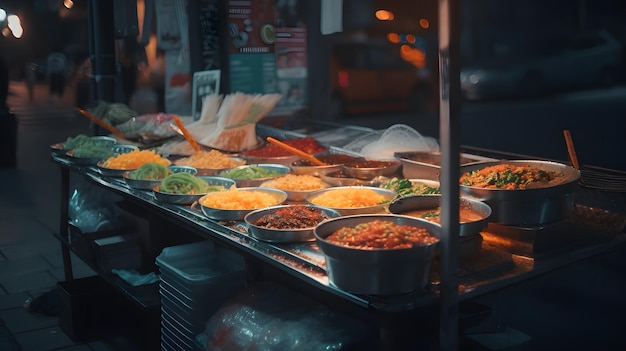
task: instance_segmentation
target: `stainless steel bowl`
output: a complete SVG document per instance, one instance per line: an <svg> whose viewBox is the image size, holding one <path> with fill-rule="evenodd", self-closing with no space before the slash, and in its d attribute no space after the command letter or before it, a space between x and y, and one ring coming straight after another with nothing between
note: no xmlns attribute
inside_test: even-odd
<svg viewBox="0 0 626 351"><path fill-rule="evenodd" d="M316 155L316 158L328 165L321 166L313 165L310 161L302 159L293 162L289 165L294 174L298 174L311 175L320 177L324 174L340 171L344 163L357 159L356 157L345 154L333 153L327 153L329 154Z"/></svg>
<svg viewBox="0 0 626 351"><path fill-rule="evenodd" d="M580 177L580 172L572 167L564 164L549 161L531 160L513 160L509 161L488 162L469 165L461 167L461 174L501 163L507 163L521 165L527 165L545 170L560 172L564 175L565 181L552 186L519 190L491 189L461 185L460 190L463 197L483 201L491 207L492 211L489 222L510 225L536 226L561 221L571 210L573 203L573 194L578 186L577 182Z"/></svg>
<svg viewBox="0 0 626 351"><path fill-rule="evenodd" d="M315 191L305 197L305 201L317 206L329 207L339 212L343 216L361 214L386 213L388 204L396 197L395 191L375 187L361 186L347 186L345 187L333 187ZM321 195L332 194L334 193L338 195L351 190L363 190L363 189L372 191L382 196L383 202L371 206L351 207L346 206L344 207L340 207L330 206L326 204L316 202L316 198Z"/></svg>
<svg viewBox="0 0 626 351"><path fill-rule="evenodd" d="M383 176L388 177L398 175L402 165L400 161L396 160L374 160L358 159L343 165L342 168L343 172L349 177L360 179L372 179L376 177Z"/></svg>
<svg viewBox="0 0 626 351"><path fill-rule="evenodd" d="M105 167L105 160L102 160L97 162L96 166L101 175L109 177L122 177L125 172L129 172L135 170L133 169L116 169Z"/></svg>
<svg viewBox="0 0 626 351"><path fill-rule="evenodd" d="M372 185L372 180L367 180L349 177L342 170L321 174L320 177L323 181L333 186L338 187L349 186L368 185Z"/></svg>
<svg viewBox="0 0 626 351"><path fill-rule="evenodd" d="M101 146L112 146L116 144L117 140L114 138L106 136L92 136L88 138L95 144ZM55 155L65 157L63 156L67 156L67 152L71 150L66 148L65 147L65 142L61 142L50 145L51 152Z"/></svg>
<svg viewBox="0 0 626 351"><path fill-rule="evenodd" d="M69 150L66 154L66 158L74 164L77 165L88 166L92 166L97 165L98 162L102 161L107 158L108 158L108 156L100 157L83 157L75 156L74 153L75 150Z"/></svg>
<svg viewBox="0 0 626 351"><path fill-rule="evenodd" d="M127 185L131 188L141 190L153 190L155 186L159 185L162 179L154 180L138 179L134 179L130 178L130 172L124 172L122 176ZM196 169L192 167L184 166L169 166L170 171L173 173L188 173L194 175L196 174Z"/></svg>
<svg viewBox="0 0 626 351"><path fill-rule="evenodd" d="M425 229L433 236L440 237L440 226L434 223L412 217L389 214L383 215L373 215L348 216L331 219L321 223L313 230L316 241L326 260L326 269L330 283L340 289L358 294L379 295L392 295L403 294L422 290L429 284L432 262L437 253L438 243L403 249L361 249L339 245L329 242L325 239L339 229L345 227L352 228L359 224L379 220L392 222L398 225L406 225Z"/></svg>
<svg viewBox="0 0 626 351"><path fill-rule="evenodd" d="M209 193L198 200L202 213L210 219L219 220L243 220L246 214L258 209L260 207L237 209L228 209L211 207L204 204L205 200L214 195ZM268 207L280 205L287 199L287 195L284 191L270 188L252 187L242 188L233 189L230 191L245 192L261 192L272 196L276 201Z"/></svg>
<svg viewBox="0 0 626 351"><path fill-rule="evenodd" d="M233 167L228 167L226 168L196 168L197 170L197 174L200 176L213 176L218 174L218 173ZM245 159L237 157L231 157L231 159L235 160L235 161L240 163L240 165L244 165L247 163Z"/></svg>
<svg viewBox="0 0 626 351"><path fill-rule="evenodd" d="M287 243L313 241L315 238L313 232L315 226L306 228L290 229L276 229L259 226L255 224L259 219L266 215L275 213L277 211L284 208L303 207L312 208L321 211L329 218L335 218L340 216L339 212L331 209L318 206L308 205L281 205L253 211L244 216L244 220L247 224L250 235L255 238L264 241L278 243Z"/></svg>
<svg viewBox="0 0 626 351"><path fill-rule="evenodd" d="M154 196L156 200L169 203L181 205L190 205L199 200L204 196L212 192L205 193L193 194L176 194L160 191L159 184L153 188ZM226 178L210 176L197 176L206 182L210 186L221 186L228 189L235 185L235 182L233 180Z"/></svg>
<svg viewBox="0 0 626 351"><path fill-rule="evenodd" d="M279 164L249 164L227 169L218 173L218 176L232 179L236 181L238 187L244 188L245 187L258 187L264 182L271 179L290 173L291 170L288 166ZM244 170L251 167L260 167L267 170L274 172L274 176L260 178L250 179L245 179L233 177L228 174L233 171Z"/></svg>
<svg viewBox="0 0 626 351"><path fill-rule="evenodd" d="M417 151L408 151L406 152L395 152L393 156L402 163L402 174L404 178L418 178L434 180L438 181L441 173L441 155L439 152ZM491 162L496 161L496 159L463 153L460 153L460 165L466 165L484 162Z"/></svg>
<svg viewBox="0 0 626 351"><path fill-rule="evenodd" d="M465 220L462 216L459 226L459 232L460 236L470 236L478 233L487 227L492 210L486 203L472 199L460 198L460 207L465 211L471 212L472 216L472 220ZM441 199L441 195L434 195L411 195L394 199L389 205L388 209L390 213L412 216L411 211L429 210L439 211ZM437 220L432 222L438 223ZM427 217L423 219L429 220Z"/></svg>
<svg viewBox="0 0 626 351"><path fill-rule="evenodd" d="M243 159L244 159L250 164L279 164L288 165L297 160L301 158L296 155L291 155L275 157L264 157L250 156L242 155Z"/></svg>
<svg viewBox="0 0 626 351"><path fill-rule="evenodd" d="M129 172L134 170L137 168L129 169L119 169L109 168L105 166L106 159L98 162L96 165L98 170L103 176L114 177L123 177L124 172ZM111 146L111 150L117 155L128 153L140 149L136 146L132 145L119 144Z"/></svg>

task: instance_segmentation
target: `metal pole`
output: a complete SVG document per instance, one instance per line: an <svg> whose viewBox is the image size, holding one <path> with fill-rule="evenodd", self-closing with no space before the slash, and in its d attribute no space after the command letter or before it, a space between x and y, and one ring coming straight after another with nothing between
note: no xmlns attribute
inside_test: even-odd
<svg viewBox="0 0 626 351"><path fill-rule="evenodd" d="M439 16L439 56L440 92L439 96L441 161L441 169L440 182L442 194L441 203L441 217L440 274L441 278L440 291L440 314L439 345L441 350L458 350L458 305L459 301L458 292L458 276L457 276L459 245L459 185L458 181L460 174L460 81L459 0L439 0L438 6Z"/></svg>
<svg viewBox="0 0 626 351"><path fill-rule="evenodd" d="M109 0L90 0L88 3L89 14L88 14L90 37L90 59L92 71L92 81L95 85L95 90L94 99L109 102L113 102L115 98L116 60L114 34L113 7L113 2Z"/></svg>

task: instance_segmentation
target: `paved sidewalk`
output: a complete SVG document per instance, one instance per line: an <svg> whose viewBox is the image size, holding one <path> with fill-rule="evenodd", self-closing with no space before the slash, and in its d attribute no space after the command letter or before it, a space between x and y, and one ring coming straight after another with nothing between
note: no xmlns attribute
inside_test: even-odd
<svg viewBox="0 0 626 351"><path fill-rule="evenodd" d="M70 86L66 91L63 101L52 104L48 102L46 85L40 84L36 86L34 101L29 101L25 83L11 81L8 105L17 118L17 168L0 168L0 183L4 185L0 195L0 350L43 351L49 350L80 351L106 351L115 349L103 341L84 343L74 342L59 329L57 317L30 312L23 306L27 301L54 290L58 281L63 281L64 277L60 245L53 235L59 229L60 199L60 172L50 159L49 145L81 133L91 134L90 121L73 111L74 89ZM73 270L76 278L94 276L94 272L77 258L73 257Z"/></svg>

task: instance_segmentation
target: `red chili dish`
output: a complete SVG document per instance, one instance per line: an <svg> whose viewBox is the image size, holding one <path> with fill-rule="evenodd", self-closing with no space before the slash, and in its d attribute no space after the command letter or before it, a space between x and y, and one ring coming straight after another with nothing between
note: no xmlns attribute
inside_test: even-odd
<svg viewBox="0 0 626 351"><path fill-rule="evenodd" d="M410 248L415 245L420 246L428 245L440 241L437 237L431 235L426 229L405 225L398 225L392 222L379 220L359 224L351 228L345 227L341 228L326 238L326 241L339 245L347 246L362 249L401 249Z"/></svg>
<svg viewBox="0 0 626 351"><path fill-rule="evenodd" d="M281 208L272 213L264 215L254 223L257 226L272 229L297 229L312 228L330 217L320 209L308 206L291 206L287 207Z"/></svg>

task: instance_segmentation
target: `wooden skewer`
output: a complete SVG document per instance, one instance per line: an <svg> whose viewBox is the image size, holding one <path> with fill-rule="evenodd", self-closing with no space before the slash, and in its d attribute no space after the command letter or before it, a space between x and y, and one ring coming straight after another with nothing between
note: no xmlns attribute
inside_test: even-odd
<svg viewBox="0 0 626 351"><path fill-rule="evenodd" d="M315 165L320 166L325 166L326 164L313 156L307 153L286 144L276 139L271 137L267 137L267 141L276 145L282 148L311 162Z"/></svg>
<svg viewBox="0 0 626 351"><path fill-rule="evenodd" d="M122 139L125 139L125 135L120 131L116 128L105 121L99 118L87 111L83 109L76 107L75 106L75 110L83 115L87 117L100 126L106 129L112 133L116 136Z"/></svg>
<svg viewBox="0 0 626 351"><path fill-rule="evenodd" d="M173 118L176 123L178 127L181 131L186 140L190 143L195 152L200 151L200 147L194 138L188 131L180 119L177 115L174 115Z"/></svg>
<svg viewBox="0 0 626 351"><path fill-rule="evenodd" d="M571 135L570 131L569 130L565 130L563 131L567 147L569 157L573 167L578 170L580 169L576 153Z"/></svg>

